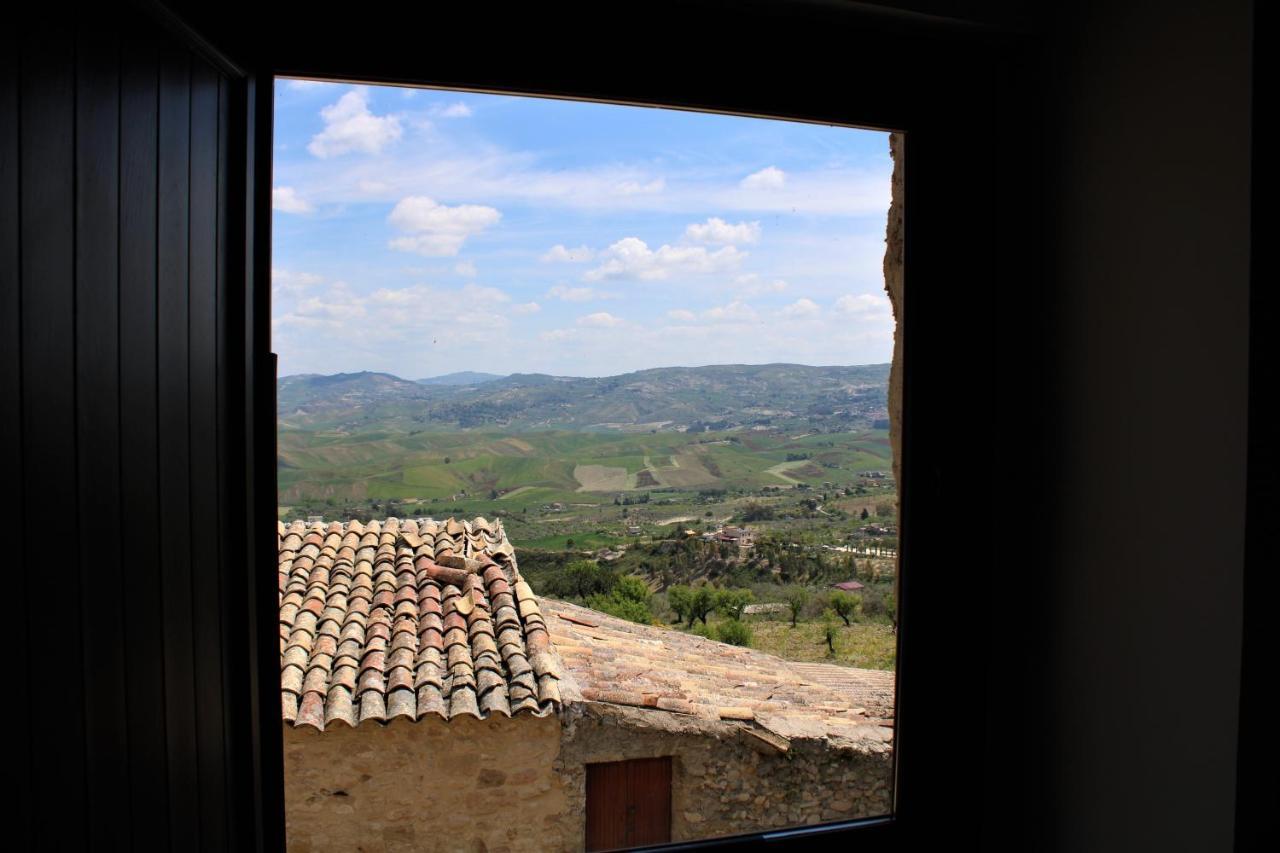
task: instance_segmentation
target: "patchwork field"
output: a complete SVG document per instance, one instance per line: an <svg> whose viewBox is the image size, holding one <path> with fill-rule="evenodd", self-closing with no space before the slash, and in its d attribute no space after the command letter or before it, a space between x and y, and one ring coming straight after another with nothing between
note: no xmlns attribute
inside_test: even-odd
<svg viewBox="0 0 1280 853"><path fill-rule="evenodd" d="M283 505L326 499L387 499L422 502L499 501L508 512L529 506L648 491L785 488L801 483L843 485L855 483L862 472L888 469L891 464L887 433L883 430L792 436L771 432L611 434L572 432L526 432L516 436L485 432L360 433L351 434L282 430L278 441L280 501Z"/></svg>

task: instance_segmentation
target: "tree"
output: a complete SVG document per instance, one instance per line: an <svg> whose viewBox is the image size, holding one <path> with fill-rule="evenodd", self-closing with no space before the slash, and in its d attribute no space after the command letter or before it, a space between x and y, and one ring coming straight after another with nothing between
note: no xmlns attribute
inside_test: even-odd
<svg viewBox="0 0 1280 853"><path fill-rule="evenodd" d="M707 617L710 612L715 609L717 597L714 590L710 587L704 584L693 591L690 607L690 627L695 616L705 625L707 624Z"/></svg>
<svg viewBox="0 0 1280 853"><path fill-rule="evenodd" d="M689 627L693 624L692 608L693 590L687 586L678 585L669 587L667 592L668 598L668 604L677 617L677 622L686 620Z"/></svg>
<svg viewBox="0 0 1280 853"><path fill-rule="evenodd" d="M867 520L869 517L869 512L867 508L863 507L860 514L860 520Z"/></svg>
<svg viewBox="0 0 1280 853"><path fill-rule="evenodd" d="M823 636L831 656L835 656L836 652L835 644L838 637L838 627L835 621L835 615L832 610L828 609L823 613Z"/></svg>
<svg viewBox="0 0 1280 853"><path fill-rule="evenodd" d="M571 595L584 599L594 594L610 592L614 584L614 578L612 573L590 560L575 560L566 565L564 571L564 578Z"/></svg>
<svg viewBox="0 0 1280 853"><path fill-rule="evenodd" d="M791 618L791 627L795 629L799 616L808 602L810 597L809 591L803 587L797 586L793 586L786 592L786 601L790 610Z"/></svg>
<svg viewBox="0 0 1280 853"><path fill-rule="evenodd" d="M643 603L647 606L651 598L651 594L648 586L643 579L634 575L624 575L617 578L613 586L612 594L627 600Z"/></svg>
<svg viewBox="0 0 1280 853"><path fill-rule="evenodd" d="M445 456L443 460L444 464L446 464L447 465L451 463L451 459L449 456Z"/></svg>
<svg viewBox="0 0 1280 853"><path fill-rule="evenodd" d="M632 575L625 575L616 579L611 592L607 595L600 593L594 595L587 599L588 606L604 613L641 624L650 624L654 621L651 606L651 594L647 585L642 579Z"/></svg>
<svg viewBox="0 0 1280 853"><path fill-rule="evenodd" d="M745 504L739 514L740 519L744 522L749 522L767 520L774 518L774 509L770 506L756 501L752 501Z"/></svg>
<svg viewBox="0 0 1280 853"><path fill-rule="evenodd" d="M846 626L850 625L851 618L855 619L861 610L862 604L861 596L849 594L843 591L837 591L830 596L830 603L834 613L841 618Z"/></svg>
<svg viewBox="0 0 1280 853"><path fill-rule="evenodd" d="M728 619L740 620L746 606L754 600L754 596L750 589L723 589L716 592L716 611Z"/></svg>

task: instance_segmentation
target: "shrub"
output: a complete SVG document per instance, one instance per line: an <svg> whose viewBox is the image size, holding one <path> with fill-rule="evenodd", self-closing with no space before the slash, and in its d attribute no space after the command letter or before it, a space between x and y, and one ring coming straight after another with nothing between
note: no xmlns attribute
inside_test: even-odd
<svg viewBox="0 0 1280 853"><path fill-rule="evenodd" d="M750 628L738 619L732 617L717 625L715 631L716 638L721 642L738 646L751 646L753 637Z"/></svg>
<svg viewBox="0 0 1280 853"><path fill-rule="evenodd" d="M653 623L653 615L648 602L641 602L615 594L607 595L594 595L587 600L587 606L593 609L615 617L646 625Z"/></svg>
<svg viewBox="0 0 1280 853"><path fill-rule="evenodd" d="M650 603L651 594L647 584L639 577L632 575L625 575L617 578L612 590L612 596L645 604L646 606Z"/></svg>
<svg viewBox="0 0 1280 853"><path fill-rule="evenodd" d="M722 589L717 592L716 599L716 611L728 619L741 620L744 608L754 600L754 594L749 589Z"/></svg>
<svg viewBox="0 0 1280 853"><path fill-rule="evenodd" d="M572 591L571 594L584 599L595 594L606 594L610 592L615 582L615 576L613 572L590 560L577 560L567 564L563 572L565 581Z"/></svg>
<svg viewBox="0 0 1280 853"><path fill-rule="evenodd" d="M878 591L873 588L867 588L862 595L862 613L871 617L876 617L886 615L886 606L885 597Z"/></svg>
<svg viewBox="0 0 1280 853"><path fill-rule="evenodd" d="M560 569L547 573L546 577L538 586L539 593L562 598L576 598L584 600L594 595L608 595L617 581L617 574L613 569L601 566L591 560L576 560L567 563Z"/></svg>
<svg viewBox="0 0 1280 853"><path fill-rule="evenodd" d="M651 605L651 594L647 585L641 578L629 574L617 578L608 594L598 593L587 598L587 606L613 616L642 624L653 624L653 613Z"/></svg>

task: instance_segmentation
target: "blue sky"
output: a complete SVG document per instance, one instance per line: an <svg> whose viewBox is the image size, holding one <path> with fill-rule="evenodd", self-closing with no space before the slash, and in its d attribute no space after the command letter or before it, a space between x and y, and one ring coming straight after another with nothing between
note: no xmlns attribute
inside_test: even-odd
<svg viewBox="0 0 1280 853"><path fill-rule="evenodd" d="M881 272L891 165L883 132L665 110L442 91L279 80L277 84L273 208L273 341L282 374L376 370L416 379L461 370L595 376L660 366L744 363L864 364L890 360L893 324Z"/></svg>

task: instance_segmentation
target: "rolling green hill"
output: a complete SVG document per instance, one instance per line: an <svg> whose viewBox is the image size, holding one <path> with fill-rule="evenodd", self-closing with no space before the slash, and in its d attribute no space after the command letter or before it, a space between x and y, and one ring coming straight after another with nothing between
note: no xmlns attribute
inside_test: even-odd
<svg viewBox="0 0 1280 853"><path fill-rule="evenodd" d="M420 384L382 373L288 376L278 382L278 416L282 428L343 433L446 431L483 429L510 432L561 430L626 433L723 431L737 429L808 429L827 432L876 427L885 416L889 365L815 367L790 364L658 368L610 377L589 378L523 374L481 381L478 374L462 374L464 384Z"/></svg>

